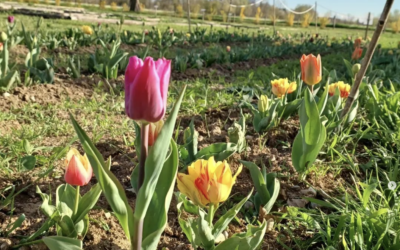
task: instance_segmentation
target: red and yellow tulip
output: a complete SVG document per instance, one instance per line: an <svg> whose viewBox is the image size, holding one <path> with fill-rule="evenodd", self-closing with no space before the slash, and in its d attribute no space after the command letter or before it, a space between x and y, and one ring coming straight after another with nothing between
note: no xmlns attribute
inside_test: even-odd
<svg viewBox="0 0 400 250"><path fill-rule="evenodd" d="M351 88L352 87L348 84L346 84L342 81L340 81L329 85L328 87L329 95L332 96L334 95L337 88L339 88L341 98L347 98L349 95Z"/></svg>
<svg viewBox="0 0 400 250"><path fill-rule="evenodd" d="M363 49L359 47L356 47L354 50L353 55L352 53L352 58L353 60L357 60L361 58L362 57Z"/></svg>
<svg viewBox="0 0 400 250"><path fill-rule="evenodd" d="M242 170L242 165L233 177L229 164L225 161L221 162L215 162L214 158L212 157L207 160L200 159L193 163L188 168L188 174L178 173L177 180L179 191L192 200L195 204L203 207L210 203L214 205L227 200L231 192L232 186L235 184L236 178Z"/></svg>
<svg viewBox="0 0 400 250"><path fill-rule="evenodd" d="M68 184L78 186L83 186L89 183L90 179L92 178L93 172L92 168L86 155L82 156L77 149L71 148L68 153L65 162L66 167L65 176L65 180Z"/></svg>

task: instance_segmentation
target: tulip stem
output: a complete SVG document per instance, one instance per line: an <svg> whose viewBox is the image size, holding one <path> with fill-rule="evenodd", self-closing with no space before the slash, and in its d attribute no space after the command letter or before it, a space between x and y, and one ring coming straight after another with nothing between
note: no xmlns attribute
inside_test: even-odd
<svg viewBox="0 0 400 250"><path fill-rule="evenodd" d="M141 128L141 147L140 154L139 171L138 186L137 188L138 192L143 183L145 174L145 165L146 159L148 155L149 127L150 125L147 123L142 123Z"/></svg>
<svg viewBox="0 0 400 250"><path fill-rule="evenodd" d="M313 85L309 85L310 90L313 95Z"/></svg>
<svg viewBox="0 0 400 250"><path fill-rule="evenodd" d="M75 203L73 215L76 216L76 215L78 211L79 202L80 196L80 186L76 186L76 194Z"/></svg>
<svg viewBox="0 0 400 250"><path fill-rule="evenodd" d="M217 209L215 209L217 205L216 205L212 203L210 203L208 211L208 221L210 226L214 225L212 224L215 213L215 210Z"/></svg>

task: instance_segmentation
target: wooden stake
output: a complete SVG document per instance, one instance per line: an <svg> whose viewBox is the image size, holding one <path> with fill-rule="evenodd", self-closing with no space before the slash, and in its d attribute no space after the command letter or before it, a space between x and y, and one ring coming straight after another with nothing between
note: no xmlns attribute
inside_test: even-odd
<svg viewBox="0 0 400 250"><path fill-rule="evenodd" d="M365 35L365 40L367 40L368 35L368 31L369 27L370 17L371 13L369 11L368 16L367 23Z"/></svg>
<svg viewBox="0 0 400 250"><path fill-rule="evenodd" d="M341 118L345 117L349 111L353 104L358 93L359 87L369 65L373 55L376 48L377 43L389 16L390 10L393 4L394 0L387 0L380 18L370 43L369 44L366 54L362 61L360 71L357 73L354 85L351 90L349 95L346 101L345 106L341 114Z"/></svg>

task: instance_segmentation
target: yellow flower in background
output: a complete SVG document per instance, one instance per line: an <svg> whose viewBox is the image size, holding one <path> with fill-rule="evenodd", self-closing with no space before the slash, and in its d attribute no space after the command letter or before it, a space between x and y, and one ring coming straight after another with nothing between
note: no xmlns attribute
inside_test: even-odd
<svg viewBox="0 0 400 250"><path fill-rule="evenodd" d="M290 84L287 78L281 78L279 79L273 80L271 81L272 89L273 94L274 94L279 98L283 96L287 93L289 94L293 92L297 89L297 85L296 82L291 82Z"/></svg>
<svg viewBox="0 0 400 250"><path fill-rule="evenodd" d="M83 33L90 35L94 34L93 33L93 29L89 26L85 25L81 27L83 28L82 29Z"/></svg>
<svg viewBox="0 0 400 250"><path fill-rule="evenodd" d="M388 53L389 55L393 55L393 50L389 50Z"/></svg>
<svg viewBox="0 0 400 250"><path fill-rule="evenodd" d="M178 173L177 180L178 190L192 200L195 204L203 207L210 203L217 204L227 200L231 192L232 187L235 183L237 175L242 171L242 165L233 177L229 164L225 161L221 162L215 162L214 157L212 157L207 160L200 159L193 163L188 168L188 174Z"/></svg>
<svg viewBox="0 0 400 250"><path fill-rule="evenodd" d="M350 85L343 82L344 81L340 81L329 85L328 88L329 95L332 96L334 95L337 88L339 88L341 98L347 98L350 92L351 88L351 86Z"/></svg>
<svg viewBox="0 0 400 250"><path fill-rule="evenodd" d="M191 37L191 34L190 33L186 33L186 37L189 38Z"/></svg>

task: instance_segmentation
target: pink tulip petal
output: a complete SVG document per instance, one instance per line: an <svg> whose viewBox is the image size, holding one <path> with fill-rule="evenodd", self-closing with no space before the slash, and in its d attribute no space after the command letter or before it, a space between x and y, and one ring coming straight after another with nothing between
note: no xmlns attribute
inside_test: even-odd
<svg viewBox="0 0 400 250"><path fill-rule="evenodd" d="M129 93L126 97L126 102L129 101L127 112L127 114L131 119L138 120L144 120L150 122L156 122L163 118L165 111L165 105L161 95L160 84L159 85L160 80L155 67L155 63L151 57L147 57L145 60L142 68L135 77L134 81L128 89Z"/></svg>
<svg viewBox="0 0 400 250"><path fill-rule="evenodd" d="M171 62L170 60L162 59L158 59L156 62L156 68L158 75L160 78L160 82L161 96L164 102L165 107L166 106L167 100L168 88L170 80L171 68Z"/></svg>

